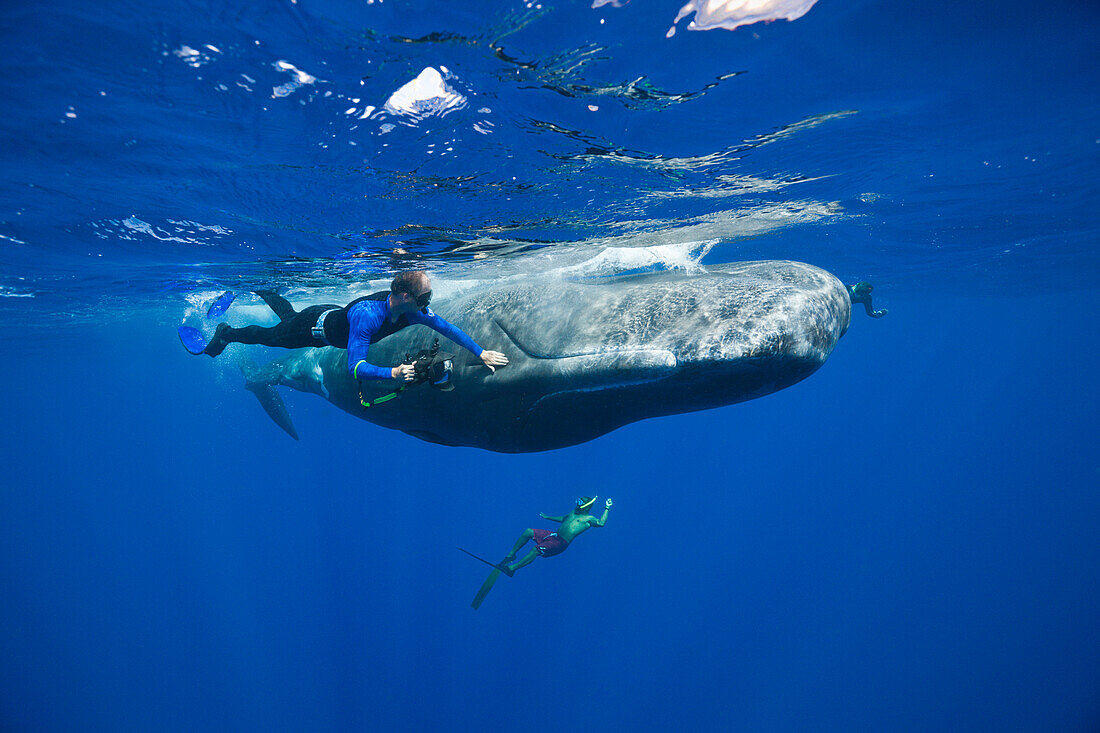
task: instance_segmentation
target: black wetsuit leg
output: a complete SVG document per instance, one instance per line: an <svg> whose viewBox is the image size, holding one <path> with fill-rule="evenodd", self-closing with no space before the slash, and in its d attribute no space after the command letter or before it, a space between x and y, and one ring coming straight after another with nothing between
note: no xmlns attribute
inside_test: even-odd
<svg viewBox="0 0 1100 733"><path fill-rule="evenodd" d="M273 327L249 326L239 328L227 327L218 329L217 338L226 343L256 344L289 349L329 345L313 337L312 330L321 314L330 310L341 308L337 305L315 305L294 314L292 308L290 316Z"/></svg>
<svg viewBox="0 0 1100 733"><path fill-rule="evenodd" d="M269 290L258 290L255 291L281 320L287 320L292 318L297 314L292 305L284 298L273 291Z"/></svg>

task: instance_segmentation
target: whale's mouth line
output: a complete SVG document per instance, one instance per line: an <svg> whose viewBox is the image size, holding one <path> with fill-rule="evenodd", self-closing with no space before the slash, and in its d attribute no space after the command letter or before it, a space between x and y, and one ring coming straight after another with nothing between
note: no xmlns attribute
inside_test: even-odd
<svg viewBox="0 0 1100 733"><path fill-rule="evenodd" d="M669 375L633 380L625 380L607 384L558 390L541 396L529 408L532 412L542 403L553 398L572 394L591 393L596 393L654 384L668 380Z"/></svg>
<svg viewBox="0 0 1100 733"><path fill-rule="evenodd" d="M557 355L542 353L525 345L506 327L497 318L494 322L519 350L532 359L565 361L571 359L581 359L585 357L628 358L656 359L647 363L639 363L638 366L646 372L632 377L627 375L609 379L602 383L592 383L582 386L571 386L567 388L555 390L540 397L528 408L533 411L546 401L568 395L586 393L590 394L650 385L667 380L672 377L678 364L676 356L668 349L646 349L642 348L576 352Z"/></svg>

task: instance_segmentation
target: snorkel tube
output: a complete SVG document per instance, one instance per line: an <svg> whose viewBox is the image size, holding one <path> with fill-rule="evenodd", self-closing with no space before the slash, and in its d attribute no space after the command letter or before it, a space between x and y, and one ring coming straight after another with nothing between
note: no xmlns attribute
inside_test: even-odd
<svg viewBox="0 0 1100 733"><path fill-rule="evenodd" d="M579 514L587 511L595 502L598 497L583 497L583 496L576 499L574 512Z"/></svg>

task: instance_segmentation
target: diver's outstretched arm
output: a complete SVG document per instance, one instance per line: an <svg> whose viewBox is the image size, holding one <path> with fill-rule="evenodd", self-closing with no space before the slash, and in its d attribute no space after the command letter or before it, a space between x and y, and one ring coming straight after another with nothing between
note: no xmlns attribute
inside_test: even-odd
<svg viewBox="0 0 1100 733"><path fill-rule="evenodd" d="M868 316L874 318L880 318L888 314L888 309L874 310L872 306L872 299L871 294L873 290L873 286L869 283L865 282L860 282L847 287L848 292L852 303L862 303Z"/></svg>
<svg viewBox="0 0 1100 733"><path fill-rule="evenodd" d="M873 310L872 307L870 297L863 303L867 315L873 318L880 318L888 314L888 309Z"/></svg>
<svg viewBox="0 0 1100 733"><path fill-rule="evenodd" d="M612 505L612 501L610 498L605 501L605 510L599 519L593 518L590 521L590 526L599 527L603 527L605 524L609 515L609 511Z"/></svg>
<svg viewBox="0 0 1100 733"><path fill-rule="evenodd" d="M540 517L546 520L555 522L560 523L564 522L565 518L564 516L551 516L544 513L539 513Z"/></svg>

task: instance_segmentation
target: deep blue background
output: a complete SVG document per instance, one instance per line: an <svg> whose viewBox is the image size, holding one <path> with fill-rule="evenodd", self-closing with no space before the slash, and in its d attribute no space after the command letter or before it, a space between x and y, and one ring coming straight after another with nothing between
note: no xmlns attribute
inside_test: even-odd
<svg viewBox="0 0 1100 733"><path fill-rule="evenodd" d="M301 3L98 7L62 2L3 7L0 178L0 609L0 728L7 730L510 730L547 726L589 730L1095 730L1100 723L1100 461L1097 457L1098 167L1098 14L1094 3L966 5L823 1L800 21L663 37L678 5L636 2L617 10L552 4L522 27L522 3L487 3L465 11L425 4ZM870 277L890 316L875 322L859 312L826 366L802 384L748 404L636 423L585 445L543 454L509 456L435 446L358 421L310 395L285 394L302 440L294 444L265 418L230 365L187 357L174 336L189 292L265 284L338 286L416 262L445 280L538 270L606 246L596 235L641 233L682 242L679 224L733 209L741 214L809 203L833 205L834 214L752 235L727 225L708 261L774 256L808 261L851 281ZM522 529L591 492L617 500L608 523L563 554L500 581L479 612L467 607L486 569L453 548L502 556ZM468 108L379 135L377 121L352 131L345 97L376 105L427 65L450 67ZM745 72L690 100L657 102L590 90L642 77L670 95L691 92L732 71ZM133 215L174 237L178 220L226 227L177 242L137 235L119 223ZM814 180L769 191L714 198L725 176ZM268 94L289 78L270 67L284 58L326 81L277 101ZM170 51L210 42L223 56L193 70ZM575 58L592 42L599 58L574 72L554 54ZM482 105L493 108L494 133L472 132ZM786 126L849 109L857 113L783 133ZM242 72L258 80L249 94L232 85ZM437 30L463 37L406 43ZM451 159L425 152L454 140ZM718 163L668 162L713 153ZM530 64L502 62L492 44Z"/></svg>
<svg viewBox="0 0 1100 733"><path fill-rule="evenodd" d="M180 359L171 334L140 318L72 340L66 358L86 366L74 376L57 360L55 343L4 344L6 486L3 519L3 714L8 729L404 729L511 730L582 711L581 729L1086 730L1097 721L1100 567L1094 544L1097 518L1096 381L1086 378L1096 359L1082 322L1099 304L1092 296L897 301L886 321L857 318L826 367L801 385L750 404L638 423L584 446L543 454L508 456L428 445L356 421L313 397L287 396L303 440L294 445L265 419L246 391L211 389L212 365ZM467 608L484 570L453 547L500 555L540 511L561 512L582 491L616 498L607 528L585 535L568 553L500 581L479 612ZM152 335L140 347L120 337L130 330Z"/></svg>

